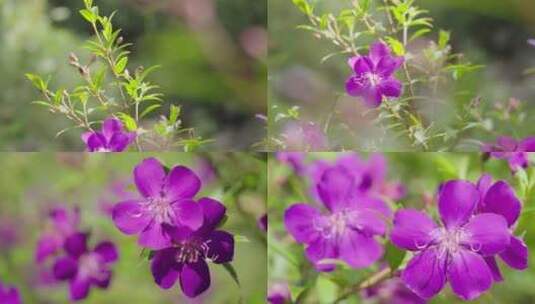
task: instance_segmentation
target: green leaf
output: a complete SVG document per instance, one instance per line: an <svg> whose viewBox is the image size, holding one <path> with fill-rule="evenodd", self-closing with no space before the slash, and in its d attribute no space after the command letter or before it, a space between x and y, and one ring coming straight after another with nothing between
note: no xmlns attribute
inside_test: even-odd
<svg viewBox="0 0 535 304"><path fill-rule="evenodd" d="M177 121L180 115L181 111L181 107L179 106L171 105L170 108L169 120L170 124L175 124Z"/></svg>
<svg viewBox="0 0 535 304"><path fill-rule="evenodd" d="M117 62L115 66L115 70L117 74L122 74L126 67L128 62L128 57L123 57Z"/></svg>
<svg viewBox="0 0 535 304"><path fill-rule="evenodd" d="M88 9L90 9L92 7L93 1L94 0L84 0L85 7Z"/></svg>
<svg viewBox="0 0 535 304"><path fill-rule="evenodd" d="M153 105L152 105L148 107L140 114L140 118L142 118L151 112L160 107L162 106L159 104L155 104Z"/></svg>
<svg viewBox="0 0 535 304"><path fill-rule="evenodd" d="M240 286L240 284L238 276L236 271L232 265L231 263L224 263L222 264L224 268L227 272L232 278L237 285Z"/></svg>
<svg viewBox="0 0 535 304"><path fill-rule="evenodd" d="M401 250L394 246L392 243L388 242L386 246L385 258L388 263L391 270L393 272L398 269L401 264L402 263L406 253L406 251Z"/></svg>
<svg viewBox="0 0 535 304"><path fill-rule="evenodd" d="M405 48L402 42L392 37L386 37L386 39L388 43L393 51L397 56L404 56L405 54Z"/></svg>
<svg viewBox="0 0 535 304"><path fill-rule="evenodd" d="M106 69L104 68L98 72L93 80L93 89L95 90L99 90L101 87L105 78L106 74Z"/></svg>
<svg viewBox="0 0 535 304"><path fill-rule="evenodd" d="M85 20L89 21L87 22L93 23L96 21L96 17L93 11L92 11L88 9L83 9L79 11L79 12Z"/></svg>
<svg viewBox="0 0 535 304"><path fill-rule="evenodd" d="M26 76L26 78L30 80L36 88L37 88L41 91L46 91L47 87L46 83L43 80L40 76L28 73L24 75Z"/></svg>
<svg viewBox="0 0 535 304"><path fill-rule="evenodd" d="M293 4L302 12L307 15L311 15L313 11L312 6L305 0L292 0Z"/></svg>
<svg viewBox="0 0 535 304"><path fill-rule="evenodd" d="M246 237L242 235L234 235L234 239L236 243L247 243L251 241Z"/></svg>
<svg viewBox="0 0 535 304"><path fill-rule="evenodd" d="M450 32L448 31L440 30L439 33L439 37L438 44L439 48L443 49L448 45L450 38Z"/></svg>
<svg viewBox="0 0 535 304"><path fill-rule="evenodd" d="M43 106L47 107L51 107L51 104L47 103L49 102L43 101L33 101L32 104L34 104Z"/></svg>
<svg viewBox="0 0 535 304"><path fill-rule="evenodd" d="M117 114L122 121L127 130L132 132L137 130L137 124L134 118L133 119L130 115L121 112Z"/></svg>

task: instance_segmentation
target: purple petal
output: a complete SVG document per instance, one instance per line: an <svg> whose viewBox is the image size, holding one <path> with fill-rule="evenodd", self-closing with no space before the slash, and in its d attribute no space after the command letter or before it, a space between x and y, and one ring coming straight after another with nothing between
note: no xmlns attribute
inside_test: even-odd
<svg viewBox="0 0 535 304"><path fill-rule="evenodd" d="M335 266L336 265L332 264L324 263L326 259L333 259L338 257L336 245L332 241L332 240L321 238L318 238L307 247L305 252L307 257L314 265L317 271L321 271L326 272L334 270Z"/></svg>
<svg viewBox="0 0 535 304"><path fill-rule="evenodd" d="M484 198L487 192L490 188L492 185L492 176L491 176L488 174L483 174L479 179L477 183L477 188L480 193L481 197ZM481 200L480 203L480 207L482 207L484 200Z"/></svg>
<svg viewBox="0 0 535 304"><path fill-rule="evenodd" d="M503 281L503 277L502 276L495 257L494 256L490 256L488 257L484 257L484 259L488 266L490 271L491 271L492 277L494 281L499 282Z"/></svg>
<svg viewBox="0 0 535 304"><path fill-rule="evenodd" d="M115 246L112 242L108 241L104 241L100 243L95 247L94 252L100 256L103 263L108 263L115 262L118 258L118 254L117 250Z"/></svg>
<svg viewBox="0 0 535 304"><path fill-rule="evenodd" d="M138 242L138 244L149 249L158 250L170 247L172 245L170 237L164 229L162 224L152 221L146 229L141 232Z"/></svg>
<svg viewBox="0 0 535 304"><path fill-rule="evenodd" d="M506 219L509 226L513 225L517 220L520 214L521 208L521 204L515 194L513 189L504 181L498 181L491 186L484 197L483 202L482 212L486 212L495 213L501 215Z"/></svg>
<svg viewBox="0 0 535 304"><path fill-rule="evenodd" d="M368 235L382 235L386 233L387 227L386 222L386 218L382 218L382 214L374 210L357 208L354 212L349 212L348 214L350 221L347 223L348 227L361 231Z"/></svg>
<svg viewBox="0 0 535 304"><path fill-rule="evenodd" d="M359 59L359 56L355 56L348 58L347 63L351 69L353 69L357 60Z"/></svg>
<svg viewBox="0 0 535 304"><path fill-rule="evenodd" d="M358 207L362 209L366 209L374 212L378 214L377 215L387 219L391 218L392 214L392 212L388 205L382 200L373 198L363 197L359 197L356 203Z"/></svg>
<svg viewBox="0 0 535 304"><path fill-rule="evenodd" d="M87 145L88 143L89 138L90 138L93 133L94 132L88 131L83 133L82 133L80 137L85 144Z"/></svg>
<svg viewBox="0 0 535 304"><path fill-rule="evenodd" d="M393 224L393 228L390 237L394 245L401 248L414 251L419 251L424 246L431 243L433 239L431 233L437 227L431 218L430 218L424 213L416 210L408 209L401 209L395 213Z"/></svg>
<svg viewBox="0 0 535 304"><path fill-rule="evenodd" d="M390 51L389 47L385 44L381 42L376 42L370 46L369 52L369 56L372 61L376 64L379 63L380 60L385 57L390 57Z"/></svg>
<svg viewBox="0 0 535 304"><path fill-rule="evenodd" d="M70 298L72 301L76 301L84 299L88 296L90 285L90 280L77 278L77 279L70 281Z"/></svg>
<svg viewBox="0 0 535 304"><path fill-rule="evenodd" d="M59 258L55 261L55 262L53 266L53 272L55 279L60 280L65 280L73 278L76 274L78 270L78 265L75 259L72 258L68 256L65 257Z"/></svg>
<svg viewBox="0 0 535 304"><path fill-rule="evenodd" d="M504 217L496 214L486 213L475 215L462 229L468 233L468 238L460 242L469 249L486 256L496 254L504 250L509 244L511 236L507 226L507 223Z"/></svg>
<svg viewBox="0 0 535 304"><path fill-rule="evenodd" d="M401 278L408 288L422 298L429 299L433 297L441 291L446 282L446 277L445 264L446 266L445 256L440 253L437 248L431 247L418 254L411 259L404 270L403 270Z"/></svg>
<svg viewBox="0 0 535 304"><path fill-rule="evenodd" d="M386 78L391 76L403 63L404 62L404 58L402 57L398 57L386 56L381 58L376 67L376 73Z"/></svg>
<svg viewBox="0 0 535 304"><path fill-rule="evenodd" d="M62 247L62 242L57 238L59 237L55 235L43 234L38 241L36 250L35 255L35 261L38 263L42 263L45 259L53 254Z"/></svg>
<svg viewBox="0 0 535 304"><path fill-rule="evenodd" d="M104 136L100 133L98 132L93 132L88 138L87 136L87 140L86 144L89 152L95 152L103 149L107 149L106 140Z"/></svg>
<svg viewBox="0 0 535 304"><path fill-rule="evenodd" d="M217 264L226 263L232 261L234 256L234 238L231 234L224 231L213 231L209 236L207 240L208 249L207 254L207 258L211 260Z"/></svg>
<svg viewBox="0 0 535 304"><path fill-rule="evenodd" d="M132 141L132 140L136 138L131 135L135 133L115 133L111 138L108 143L108 148L113 152L123 152Z"/></svg>
<svg viewBox="0 0 535 304"><path fill-rule="evenodd" d="M528 249L526 245L523 240L517 237L513 236L511 239L510 245L502 252L501 251L500 256L507 265L515 269L522 270L526 269L528 266Z"/></svg>
<svg viewBox="0 0 535 304"><path fill-rule="evenodd" d="M134 171L134 175L135 183L139 191L143 196L147 198L154 197L160 197L166 175L163 167L159 161L155 158L147 158L135 167Z"/></svg>
<svg viewBox="0 0 535 304"><path fill-rule="evenodd" d="M100 272L99 276L95 278L91 278L91 284L93 284L99 287L100 288L104 289L108 288L111 282L112 275L112 271L108 270L104 270Z"/></svg>
<svg viewBox="0 0 535 304"><path fill-rule="evenodd" d="M214 229L222 221L224 217L226 212L226 208L223 204L216 200L209 198L204 197L199 200L198 203L201 208L204 215L204 221L203 226L207 227L207 229Z"/></svg>
<svg viewBox="0 0 535 304"><path fill-rule="evenodd" d="M371 108L375 108L379 106L382 102L383 100L383 96L380 91L378 87L369 87L363 94L362 96L363 100L366 105L367 106Z"/></svg>
<svg viewBox="0 0 535 304"><path fill-rule="evenodd" d="M507 136L501 136L497 138L497 145L499 146L499 150L503 152L513 152L517 151L518 145L518 141L515 139L511 137Z"/></svg>
<svg viewBox="0 0 535 304"><path fill-rule="evenodd" d="M519 149L520 151L529 152L535 152L535 137L530 137L521 141L519 145Z"/></svg>
<svg viewBox="0 0 535 304"><path fill-rule="evenodd" d="M319 235L317 231L314 226L314 221L321 216L319 211L313 207L307 204L294 204L288 208L285 212L284 217L284 223L287 231L294 237L297 242L302 243L309 243L315 240Z"/></svg>
<svg viewBox="0 0 535 304"><path fill-rule="evenodd" d="M459 296L465 300L472 300L480 296L484 292L490 288L492 283L492 274L490 270L482 256L468 250L459 250L451 256L451 261L448 267L448 277L452 290Z"/></svg>
<svg viewBox="0 0 535 304"><path fill-rule="evenodd" d="M369 267L383 256L384 251L382 246L374 238L366 236L358 232L350 230L343 236L339 245L340 258L346 262L351 266L355 268L362 268Z"/></svg>
<svg viewBox="0 0 535 304"><path fill-rule="evenodd" d="M522 168L527 168L528 164L528 158L527 153L523 152L516 152L512 153L511 152L507 159L510 169L514 172Z"/></svg>
<svg viewBox="0 0 535 304"><path fill-rule="evenodd" d="M402 89L402 85L401 82L396 79L392 78L388 78L383 80L378 84L378 86L377 90L381 93L379 94L390 97L397 97L401 96Z"/></svg>
<svg viewBox="0 0 535 304"><path fill-rule="evenodd" d="M114 134L118 133L122 133L123 129L121 121L115 118L108 118L103 122L102 129L102 133L109 142L110 140Z"/></svg>
<svg viewBox="0 0 535 304"><path fill-rule="evenodd" d="M373 72L374 68L374 63L366 56L362 56L357 59L356 59L354 63L353 68L354 71L357 76L361 76L364 74L368 73Z"/></svg>
<svg viewBox="0 0 535 304"><path fill-rule="evenodd" d="M185 199L190 199L194 197L200 189L201 185L201 182L197 175L191 170L189 168L182 166L176 166L169 173L165 182L164 189L167 198L172 201L176 200Z"/></svg>
<svg viewBox="0 0 535 304"><path fill-rule="evenodd" d="M209 271L208 266L204 260L199 259L197 263L188 264L184 264L182 269L180 273L180 280L181 288L185 295L191 298L195 297L199 295L208 289L210 285L210 275Z"/></svg>
<svg viewBox="0 0 535 304"><path fill-rule="evenodd" d="M78 257L87 252L87 244L88 234L86 233L76 233L66 238L64 245L64 248L66 252L70 255L74 257Z"/></svg>
<svg viewBox="0 0 535 304"><path fill-rule="evenodd" d="M143 230L150 224L151 218L149 214L145 213L139 201L132 200L119 203L113 207L112 218L117 228L121 231L126 234L134 234L138 233Z"/></svg>
<svg viewBox="0 0 535 304"><path fill-rule="evenodd" d="M187 227L193 230L196 230L202 226L203 222L203 212L202 208L199 204L194 201L190 200L181 201L175 202L172 206L176 216L176 221L178 225L182 225Z"/></svg>
<svg viewBox="0 0 535 304"><path fill-rule="evenodd" d="M459 180L453 180L445 183L442 187L439 194L439 201L438 203L440 216L446 227L451 227L463 225L468 221L480 199L479 193L474 185L470 182Z"/></svg>
<svg viewBox="0 0 535 304"><path fill-rule="evenodd" d="M175 257L177 253L176 249L170 248L156 252L152 260L151 265L151 271L154 279L157 284L163 289L168 289L172 287L178 279L180 267L175 261Z"/></svg>
<svg viewBox="0 0 535 304"><path fill-rule="evenodd" d="M351 76L346 80L345 87L347 94L354 97L361 96L363 96L364 93L369 90L369 82L364 81L362 78L355 76Z"/></svg>
<svg viewBox="0 0 535 304"><path fill-rule="evenodd" d="M343 168L334 168L328 169L322 174L320 182L317 185L317 191L323 203L329 210L334 211L346 208L348 202L352 199L353 191L355 188L354 180Z"/></svg>

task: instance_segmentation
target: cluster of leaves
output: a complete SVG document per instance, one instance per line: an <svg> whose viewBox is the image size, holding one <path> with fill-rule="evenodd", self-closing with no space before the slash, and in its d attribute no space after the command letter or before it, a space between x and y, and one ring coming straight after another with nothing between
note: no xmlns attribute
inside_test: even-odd
<svg viewBox="0 0 535 304"><path fill-rule="evenodd" d="M465 60L462 55L453 53L450 44L450 33L443 30L434 31L433 20L428 15L428 11L420 8L415 4L415 0L351 0L351 6L336 13L319 13L320 1L302 0L292 0L294 4L308 19L309 23L297 27L312 32L315 37L329 41L336 46L337 50L324 56L322 62L341 55L345 60L349 57L362 55L371 43L379 40L388 44L395 55L404 57L405 61L399 73L403 80L404 94L397 100L384 100L379 109L369 111L365 115L373 115L373 122L377 123L385 134L391 134L400 141L406 150L444 150L455 148L461 136L466 135L467 125L467 117L461 114L456 115L457 122L452 125L436 122L433 115L438 115L435 108L451 102L454 109L453 101L445 99L441 93L450 90L468 74L483 67L472 64ZM455 92L454 96L463 95L458 112L463 112L475 94ZM425 47L412 47L418 39L428 41ZM422 105L432 106L431 112L420 109ZM383 139L377 139L373 146L381 147ZM329 123L331 119L325 119L325 123Z"/></svg>
<svg viewBox="0 0 535 304"><path fill-rule="evenodd" d="M101 16L98 7L93 5L93 0L84 0L85 8L79 11L81 15L90 25L95 36L86 42L84 46L90 53L88 62L82 62L75 53L71 53L69 57L69 64L75 68L82 79L82 84L71 90L61 88L54 90L49 87L50 77L46 80L37 75L31 74L25 75L41 93L44 99L33 103L46 107L50 112L64 116L72 122L73 126L58 132L57 136L71 129L78 128L88 131L92 131L102 118L113 116L121 119L127 130L137 133L136 145L138 149L165 150L176 147L189 151L196 149L207 141L195 135L194 130L184 127L180 118L181 107L171 103L168 116L163 116L150 127L142 124L144 118L164 105L163 94L157 92L158 86L146 79L158 66L146 68L139 66L132 71L128 69L130 43L124 43L121 30L113 27L112 20L115 12L108 16Z"/></svg>

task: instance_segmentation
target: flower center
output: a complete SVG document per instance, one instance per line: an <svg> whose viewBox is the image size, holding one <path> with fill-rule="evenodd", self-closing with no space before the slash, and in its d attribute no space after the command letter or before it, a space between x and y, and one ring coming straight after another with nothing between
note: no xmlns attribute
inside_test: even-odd
<svg viewBox="0 0 535 304"><path fill-rule="evenodd" d="M92 253L82 255L79 259L79 265L78 276L82 278L93 278L97 279L101 278L105 275L103 267L101 267L100 258L96 255Z"/></svg>
<svg viewBox="0 0 535 304"><path fill-rule="evenodd" d="M97 152L112 152L111 149L110 149L106 147L99 147L99 148L94 151Z"/></svg>
<svg viewBox="0 0 535 304"><path fill-rule="evenodd" d="M340 237L344 233L347 228L348 211L339 211L327 216L323 216L313 220L313 224L316 230L320 232L324 238L330 239L331 238L336 238Z"/></svg>
<svg viewBox="0 0 535 304"><path fill-rule="evenodd" d="M364 77L366 77L370 84L370 85L375 87L376 86L380 83L381 79L380 75L374 74L376 73L369 72L365 74L364 73Z"/></svg>
<svg viewBox="0 0 535 304"><path fill-rule="evenodd" d="M439 249L440 255L450 255L455 253L461 249L462 247L461 243L468 238L467 232L461 228L454 228L450 229L442 228L437 228L432 233L433 237L433 241ZM470 249L477 251L475 247Z"/></svg>
<svg viewBox="0 0 535 304"><path fill-rule="evenodd" d="M178 263L196 263L199 259L210 260L212 261L217 259L219 255L215 254L209 257L209 244L212 240L202 241L194 239L189 239L176 244L177 252L175 258Z"/></svg>
<svg viewBox="0 0 535 304"><path fill-rule="evenodd" d="M148 200L145 205L146 210L151 214L155 220L159 223L174 224L173 218L175 217L174 211L171 206L171 202L161 195L160 197L155 197Z"/></svg>

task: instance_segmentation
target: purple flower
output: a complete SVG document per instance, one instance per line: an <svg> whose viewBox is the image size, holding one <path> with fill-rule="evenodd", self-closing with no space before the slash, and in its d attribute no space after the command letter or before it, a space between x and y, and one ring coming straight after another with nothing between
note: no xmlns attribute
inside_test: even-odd
<svg viewBox="0 0 535 304"><path fill-rule="evenodd" d="M393 97L397 97L401 96L402 88L402 83L393 77L393 73L403 64L404 58L392 56L389 47L381 42L376 42L370 48L369 56L358 56L350 58L348 61L349 66L353 69L354 74L346 81L346 91L349 95L362 97L366 105L370 107L378 107L381 103L384 96Z"/></svg>
<svg viewBox="0 0 535 304"><path fill-rule="evenodd" d="M203 225L198 230L192 230L185 226L171 229L170 234L172 241L171 247L156 251L152 260L151 269L155 281L162 289L170 289L178 279L183 293L190 298L196 297L208 289L210 285L210 275L207 262L218 264L227 263L233 260L234 252L234 238L230 233L216 229L225 216L226 208L219 202L209 198L201 198L198 203L202 210L204 217Z"/></svg>
<svg viewBox="0 0 535 304"><path fill-rule="evenodd" d="M76 233L65 240L64 248L66 255L57 259L54 264L53 269L54 277L58 280L64 280L69 281L70 289L70 299L74 301L80 300L86 298L92 286L105 289L109 286L112 274L111 267L118 258L118 254L115 245L108 241L100 242L92 251L88 248L87 243L88 233Z"/></svg>
<svg viewBox="0 0 535 304"><path fill-rule="evenodd" d="M202 157L197 159L197 162L195 170L203 184L206 185L211 183L216 180L217 175L216 170L211 161L207 158Z"/></svg>
<svg viewBox="0 0 535 304"><path fill-rule="evenodd" d="M364 289L362 293L362 297L366 299L370 299L374 301L373 303L382 304L425 304L427 301L421 298L409 289L406 286L403 282L399 277L394 277L394 278L384 281L372 287Z"/></svg>
<svg viewBox="0 0 535 304"><path fill-rule="evenodd" d="M506 220L503 216L492 213L482 213L472 216L480 199L480 195L476 187L470 182L458 180L454 180L444 183L439 192L438 209L443 226L439 227L425 213L411 209L402 209L396 212L391 233L391 241L398 247L415 252L415 256L411 259L402 273L401 277L408 288L424 299L430 299L441 291L448 280L452 289L458 296L466 300L471 300L476 298L491 287L492 281L492 273L484 258L500 253L508 247L510 242L510 234Z"/></svg>
<svg viewBox="0 0 535 304"><path fill-rule="evenodd" d="M8 251L14 247L18 242L20 237L19 232L20 227L17 227L17 223L8 218L2 218L0 221L0 252L4 251Z"/></svg>
<svg viewBox="0 0 535 304"><path fill-rule="evenodd" d="M477 184L478 191L480 192L481 198L476 213L493 213L501 215L505 218L510 229L512 228L519 218L522 206L519 200L516 196L512 187L503 181L492 182L492 177L487 174L483 174L480 178ZM510 245L503 251L498 254L502 260L509 266L514 269L523 270L528 267L528 248L522 239L511 234ZM503 279L494 256L490 256L485 259L493 275L494 281L502 281Z"/></svg>
<svg viewBox="0 0 535 304"><path fill-rule="evenodd" d="M49 212L49 225L45 231L38 240L35 255L35 261L39 264L43 263L47 258L58 253L62 249L65 239L78 231L80 220L79 209L75 208L71 210L64 207L56 207Z"/></svg>
<svg viewBox="0 0 535 304"><path fill-rule="evenodd" d="M7 286L3 285L0 281L0 303L7 304L18 304L22 303L19 293L18 289L14 288L16 287Z"/></svg>
<svg viewBox="0 0 535 304"><path fill-rule="evenodd" d="M133 181L126 179L114 180L105 191L104 195L99 199L99 211L106 215L111 217L113 213L113 208L117 201L126 201L135 199L139 196L128 188L132 185Z"/></svg>
<svg viewBox="0 0 535 304"><path fill-rule="evenodd" d="M156 250L170 247L172 243L170 236L166 233L168 229L174 226L186 226L194 230L202 225L203 217L202 208L192 199L201 188L201 181L193 171L183 166L176 166L167 173L161 163L156 158L147 158L134 168L134 181L142 198L120 202L114 207L112 218L119 230L126 234L140 234L138 242L141 246Z"/></svg>
<svg viewBox="0 0 535 304"><path fill-rule="evenodd" d="M503 136L497 138L496 144L485 144L482 148L483 152L490 153L490 156L499 159L507 159L510 169L514 172L521 168L528 168L528 152L535 152L535 137L529 137L520 141L518 141L511 137Z"/></svg>
<svg viewBox="0 0 535 304"><path fill-rule="evenodd" d="M129 144L135 140L136 136L135 132L124 132L122 122L115 118L107 118L103 123L101 132L84 132L81 137L85 143L89 152L121 152L125 150Z"/></svg>
<svg viewBox="0 0 535 304"><path fill-rule="evenodd" d="M267 213L263 215L257 220L257 224L260 229L265 232L267 232L268 226L268 217Z"/></svg>
<svg viewBox="0 0 535 304"><path fill-rule="evenodd" d="M291 298L291 293L287 284L285 283L275 283L270 286L268 290L267 301L271 304L287 304L292 303Z"/></svg>
<svg viewBox="0 0 535 304"><path fill-rule="evenodd" d="M276 157L280 162L290 166L296 174L301 175L303 174L305 170L305 166L304 162L305 158L306 157L304 153L300 152L277 152Z"/></svg>
<svg viewBox="0 0 535 304"><path fill-rule="evenodd" d="M368 267L382 257L384 249L374 236L385 234L387 227L385 221L392 215L389 209L383 201L358 195L356 188L355 181L345 168L333 168L324 172L317 186L319 196L328 211L323 213L316 208L304 203L294 204L287 209L284 216L284 222L287 230L298 243L306 244L306 256L314 265L318 271L332 271L336 266L331 263L327 263L326 259L341 259L354 268L361 268Z"/></svg>
<svg viewBox="0 0 535 304"><path fill-rule="evenodd" d="M286 126L282 136L284 137L285 150L292 151L322 151L328 149L328 142L326 136L319 126L312 122L304 122L301 121L297 122L291 122Z"/></svg>

